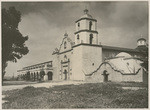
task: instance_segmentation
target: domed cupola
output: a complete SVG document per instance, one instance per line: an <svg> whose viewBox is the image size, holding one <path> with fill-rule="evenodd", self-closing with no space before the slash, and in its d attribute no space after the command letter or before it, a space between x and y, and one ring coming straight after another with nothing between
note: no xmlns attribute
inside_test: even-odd
<svg viewBox="0 0 150 110"><path fill-rule="evenodd" d="M88 15L88 10L86 8L84 11L84 15L80 18L91 18L92 20L92 17L89 13Z"/></svg>
<svg viewBox="0 0 150 110"><path fill-rule="evenodd" d="M137 40L137 46L146 46L146 40L147 39L141 38Z"/></svg>
<svg viewBox="0 0 150 110"><path fill-rule="evenodd" d="M97 24L97 20L95 19L89 14L87 9L84 10L84 15L79 18L75 23L76 27L75 38L75 45L83 43L90 44L90 45L94 44L98 44L98 39Z"/></svg>
<svg viewBox="0 0 150 110"><path fill-rule="evenodd" d="M137 48L136 49L140 51L148 51L147 42L146 44L146 39L143 38L141 34L141 39L140 37L137 41Z"/></svg>

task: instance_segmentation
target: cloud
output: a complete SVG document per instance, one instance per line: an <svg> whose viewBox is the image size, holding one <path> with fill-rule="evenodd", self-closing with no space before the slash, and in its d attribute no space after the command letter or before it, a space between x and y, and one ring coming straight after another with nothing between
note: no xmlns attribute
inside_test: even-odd
<svg viewBox="0 0 150 110"><path fill-rule="evenodd" d="M53 50L61 44L61 41L66 30L67 32L72 39L74 39L75 25L75 21L80 18L83 14L83 10L84 10L86 6L89 10L89 14L98 20L97 28L99 33L99 40L102 44L106 45L132 48L136 48L136 41L140 36L142 34L144 38L148 39L148 2L117 2L112 2L2 2L2 8L7 8L11 6L15 6L17 10L19 10L22 14L22 20L19 25L20 32L24 35L28 35L29 39L26 43L30 51L28 54L21 59L15 64L9 63L7 70L8 74L15 72L17 69L21 69L22 67L42 62L53 59L51 57Z"/></svg>

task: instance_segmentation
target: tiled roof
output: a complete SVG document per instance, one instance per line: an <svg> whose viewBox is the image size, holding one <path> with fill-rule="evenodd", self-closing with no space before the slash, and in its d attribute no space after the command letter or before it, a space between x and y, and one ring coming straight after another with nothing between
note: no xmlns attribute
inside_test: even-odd
<svg viewBox="0 0 150 110"><path fill-rule="evenodd" d="M117 47L109 46L102 45L102 49L105 50L110 50L119 51L132 52L141 52L139 50L128 48Z"/></svg>

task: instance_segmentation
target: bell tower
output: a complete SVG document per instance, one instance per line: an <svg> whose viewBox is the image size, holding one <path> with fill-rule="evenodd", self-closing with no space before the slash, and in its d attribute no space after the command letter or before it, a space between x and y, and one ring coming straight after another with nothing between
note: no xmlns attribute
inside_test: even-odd
<svg viewBox="0 0 150 110"><path fill-rule="evenodd" d="M89 44L93 45L91 44L96 44L94 45L98 44L98 39L97 24L97 20L93 18L92 17L89 13L88 15L88 11L86 8L84 11L84 15L79 19L75 22L76 29L75 36L75 45L83 43Z"/></svg>
<svg viewBox="0 0 150 110"><path fill-rule="evenodd" d="M89 13L88 15L88 11L86 8L84 11L84 15L79 19L75 22L76 29L75 36L75 45L73 47L72 64L72 71L74 80L80 79L81 80L85 80L89 78L88 75L89 75L99 67L99 66L102 62L102 46L98 44L98 39L97 24L97 20L93 18Z"/></svg>

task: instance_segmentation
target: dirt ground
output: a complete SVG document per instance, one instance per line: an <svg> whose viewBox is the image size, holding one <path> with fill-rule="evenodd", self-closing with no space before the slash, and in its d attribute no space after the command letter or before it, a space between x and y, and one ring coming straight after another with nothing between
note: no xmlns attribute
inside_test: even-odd
<svg viewBox="0 0 150 110"><path fill-rule="evenodd" d="M47 88L55 86L64 85L73 85L71 84L76 85L83 84L86 82L80 81L56 81L42 82L41 83L35 82L20 81L9 81L5 82L5 84L7 86L2 86L2 91L12 90L17 89L21 89L28 86L32 86L37 88L38 87L46 87Z"/></svg>

